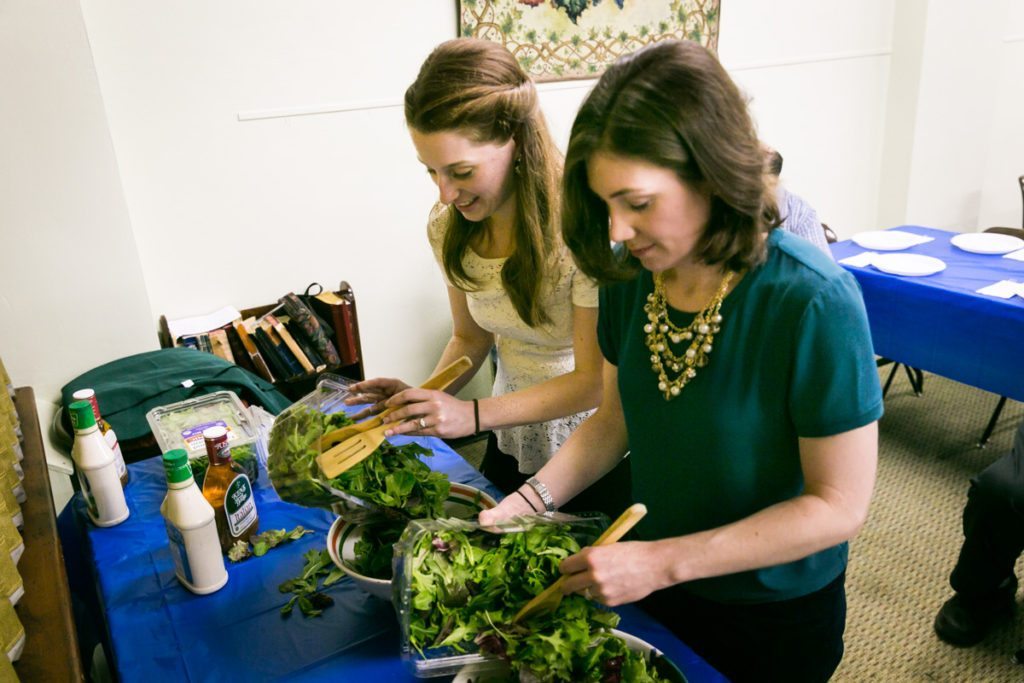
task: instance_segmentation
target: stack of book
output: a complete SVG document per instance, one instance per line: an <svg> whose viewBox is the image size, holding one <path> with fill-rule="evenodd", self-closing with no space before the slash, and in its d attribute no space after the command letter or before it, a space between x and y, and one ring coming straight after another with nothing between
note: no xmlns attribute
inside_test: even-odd
<svg viewBox="0 0 1024 683"><path fill-rule="evenodd" d="M214 354L252 371L273 383L292 380L359 363L358 329L351 301L332 292L323 292L304 301L292 292L281 298L276 305L260 316L244 316L233 307L226 307L205 316L167 321L167 336L173 346L188 346Z"/></svg>

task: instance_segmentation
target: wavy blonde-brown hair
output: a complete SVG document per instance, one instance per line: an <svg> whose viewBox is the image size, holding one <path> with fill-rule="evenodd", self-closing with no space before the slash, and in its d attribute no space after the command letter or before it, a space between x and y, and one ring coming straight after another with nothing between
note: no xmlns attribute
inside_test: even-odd
<svg viewBox="0 0 1024 683"><path fill-rule="evenodd" d="M562 158L548 131L533 83L506 49L490 41L463 38L443 42L429 55L405 95L405 116L407 125L419 133L457 132L478 143L506 144L510 139L515 142L514 181L516 210L514 237L515 250L502 267L502 284L522 321L533 327L551 320L541 304L542 288L552 267L551 257L561 246L557 230L560 205L559 192ZM448 212L448 224L442 247L442 263L449 280L464 291L471 291L479 285L466 271L462 262L473 235L484 228L484 222L472 222L453 210Z"/></svg>

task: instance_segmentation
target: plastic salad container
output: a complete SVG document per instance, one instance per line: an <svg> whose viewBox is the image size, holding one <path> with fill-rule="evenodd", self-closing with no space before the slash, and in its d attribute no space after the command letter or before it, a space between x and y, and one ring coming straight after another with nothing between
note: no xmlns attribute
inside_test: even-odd
<svg viewBox="0 0 1024 683"><path fill-rule="evenodd" d="M292 405L276 418L269 437L267 467L273 486L283 500L305 506L329 508L348 522L361 524L385 520L404 521L408 519L440 516L450 483L444 473L434 472L419 458L431 455L430 450L415 442L397 446L384 440L375 453L333 479L326 479L316 461L322 450L320 436L351 422L341 414L352 382L341 377L325 375L318 382L315 390Z"/></svg>
<svg viewBox="0 0 1024 683"><path fill-rule="evenodd" d="M192 459L206 454L202 431L208 427L221 426L227 428L229 444L234 447L256 441L259 435L251 420L249 410L232 391L220 391L214 393L151 409L147 414L147 420L158 444L163 452L177 448L184 448Z"/></svg>
<svg viewBox="0 0 1024 683"><path fill-rule="evenodd" d="M266 430L259 420L254 420L251 413L233 391L218 391L210 394L152 409L147 414L147 420L162 452L177 448L184 448L193 462L193 471L200 486L205 473L206 453L202 432L209 427L221 426L226 429L233 459L245 468L251 480L256 481L258 477L258 462L266 462Z"/></svg>
<svg viewBox="0 0 1024 683"><path fill-rule="evenodd" d="M411 520L394 549L393 601L401 628L401 653L414 675L422 678L493 672L506 666L498 657L480 652L471 628L463 626L467 614L477 614L499 629L532 597L558 578L557 563L576 550L564 546L574 542L579 548L591 544L608 525L608 517L597 513L580 517L555 513L516 518L484 530L477 522L453 519ZM588 603L579 595L566 596L554 616ZM601 609L600 613L617 623L617 615ZM529 618L530 628L543 626L543 622ZM456 643L443 643L447 638L457 638Z"/></svg>

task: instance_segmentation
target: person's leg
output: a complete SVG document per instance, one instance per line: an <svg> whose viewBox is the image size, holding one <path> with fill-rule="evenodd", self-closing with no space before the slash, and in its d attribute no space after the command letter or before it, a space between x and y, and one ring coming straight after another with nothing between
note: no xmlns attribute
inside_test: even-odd
<svg viewBox="0 0 1024 683"><path fill-rule="evenodd" d="M942 606L935 620L935 629L940 638L952 644L966 646L980 642L1000 619L1012 614L1017 584L1013 566L1024 549L1024 422L1018 430L1012 450L972 479L963 516L965 540L949 582L957 594Z"/></svg>
<svg viewBox="0 0 1024 683"><path fill-rule="evenodd" d="M812 594L791 600L749 605L721 604L688 595L679 587L657 592L643 601L641 606L676 633L678 637L734 683L780 681L806 683L818 683L829 680L843 656L843 635L846 615L845 576L841 576L826 587Z"/></svg>
<svg viewBox="0 0 1024 683"><path fill-rule="evenodd" d="M496 434L492 432L488 438L487 446L480 470L485 477L506 495L510 495L525 482L530 475L519 473L518 468L518 463L512 456L501 451L498 447Z"/></svg>

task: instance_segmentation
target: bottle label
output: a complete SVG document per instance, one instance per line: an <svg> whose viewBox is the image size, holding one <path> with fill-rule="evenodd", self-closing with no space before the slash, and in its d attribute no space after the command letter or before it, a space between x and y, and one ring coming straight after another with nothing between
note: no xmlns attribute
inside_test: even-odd
<svg viewBox="0 0 1024 683"><path fill-rule="evenodd" d="M180 530L169 521L165 519L165 525L172 555L175 567L176 574L185 582L188 584L193 584L193 575L189 561L184 539Z"/></svg>
<svg viewBox="0 0 1024 683"><path fill-rule="evenodd" d="M127 470L126 466L115 431L111 428L104 432L104 438L114 455L115 459L115 465L119 478L123 477Z"/></svg>
<svg viewBox="0 0 1024 683"><path fill-rule="evenodd" d="M251 485L247 476L239 473L231 482L227 488L224 503L225 514L230 532L233 537L238 537L257 520L257 513Z"/></svg>
<svg viewBox="0 0 1024 683"><path fill-rule="evenodd" d="M227 431L227 436L229 443L234 440L238 440L239 436L233 432L228 424L221 420L202 423L181 431L181 435L187 449L190 454L194 452L205 453L206 449L203 431L208 428L217 426L224 427Z"/></svg>
<svg viewBox="0 0 1024 683"><path fill-rule="evenodd" d="M95 498L92 491L88 477L80 468L76 468L81 490L87 506L89 516L95 521L99 519L99 513Z"/></svg>

